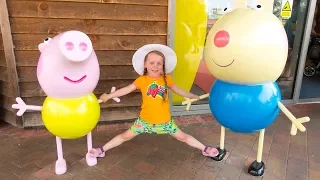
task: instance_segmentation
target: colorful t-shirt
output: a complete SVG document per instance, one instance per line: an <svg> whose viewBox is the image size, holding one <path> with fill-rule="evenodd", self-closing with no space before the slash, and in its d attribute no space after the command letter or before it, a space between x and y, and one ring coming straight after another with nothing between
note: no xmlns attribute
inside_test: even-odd
<svg viewBox="0 0 320 180"><path fill-rule="evenodd" d="M171 87L172 87L173 83L172 78L170 75L166 75L166 77L167 87L165 85L164 77L162 76L161 76L157 78L153 78L146 75L142 76L141 76L134 81L134 83L139 90L141 91L142 95L142 102L140 114L140 118L150 123L154 124L158 124L170 121L171 117L170 112L170 106L168 94L168 90L167 89L167 94L164 102L163 100L165 92L165 88L166 88Z"/></svg>

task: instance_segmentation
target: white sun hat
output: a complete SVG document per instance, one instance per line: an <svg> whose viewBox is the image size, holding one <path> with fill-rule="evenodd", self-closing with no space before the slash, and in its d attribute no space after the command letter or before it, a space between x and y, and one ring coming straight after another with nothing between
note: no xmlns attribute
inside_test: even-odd
<svg viewBox="0 0 320 180"><path fill-rule="evenodd" d="M167 74L171 73L175 68L177 63L177 58L176 54L172 49L167 46L160 44L147 44L149 45L145 45L138 49L133 56L132 61L133 66L135 70L138 74L143 75L144 71L144 61L145 57L149 52L154 51L158 51L162 53L165 57L165 69Z"/></svg>

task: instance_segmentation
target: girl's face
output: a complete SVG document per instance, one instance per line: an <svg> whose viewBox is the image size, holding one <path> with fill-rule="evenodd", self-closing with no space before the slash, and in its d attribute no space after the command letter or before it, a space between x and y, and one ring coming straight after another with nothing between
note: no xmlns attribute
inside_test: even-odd
<svg viewBox="0 0 320 180"><path fill-rule="evenodd" d="M163 60L162 56L159 55L155 53L150 53L147 57L144 67L146 68L149 76L154 77L159 77L163 72Z"/></svg>

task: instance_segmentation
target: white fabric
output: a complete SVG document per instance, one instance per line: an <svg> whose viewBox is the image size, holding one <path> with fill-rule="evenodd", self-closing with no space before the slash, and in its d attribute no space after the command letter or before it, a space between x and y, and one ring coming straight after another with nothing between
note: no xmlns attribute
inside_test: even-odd
<svg viewBox="0 0 320 180"><path fill-rule="evenodd" d="M144 61L145 57L150 51L154 51L155 50L161 52L165 57L165 69L167 74L171 73L175 68L177 63L177 57L175 53L172 49L167 46L159 44L149 44L144 46L143 46L137 50L133 56L132 61L133 66L135 70L138 74L143 75L144 69Z"/></svg>

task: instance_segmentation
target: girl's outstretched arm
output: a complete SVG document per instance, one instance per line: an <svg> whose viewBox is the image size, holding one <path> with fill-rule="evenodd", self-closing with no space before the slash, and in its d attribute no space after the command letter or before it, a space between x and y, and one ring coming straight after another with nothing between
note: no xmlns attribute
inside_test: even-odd
<svg viewBox="0 0 320 180"><path fill-rule="evenodd" d="M127 86L119 89L109 94L104 93L98 98L104 102L108 101L109 99L116 98L126 95L132 92L138 88L133 84L131 84Z"/></svg>
<svg viewBox="0 0 320 180"><path fill-rule="evenodd" d="M209 97L209 94L206 94L199 96L189 92L187 92L180 88L175 85L172 85L171 90L177 94L179 94L179 95L184 97L187 100L183 102L182 101L182 105L187 105L186 109L188 112L191 106L191 103L197 101L201 99L204 99Z"/></svg>
<svg viewBox="0 0 320 180"><path fill-rule="evenodd" d="M172 91L181 96L184 97L191 99L198 99L199 101L200 97L199 96L192 93L186 91L182 89L175 85L172 85L170 88Z"/></svg>

